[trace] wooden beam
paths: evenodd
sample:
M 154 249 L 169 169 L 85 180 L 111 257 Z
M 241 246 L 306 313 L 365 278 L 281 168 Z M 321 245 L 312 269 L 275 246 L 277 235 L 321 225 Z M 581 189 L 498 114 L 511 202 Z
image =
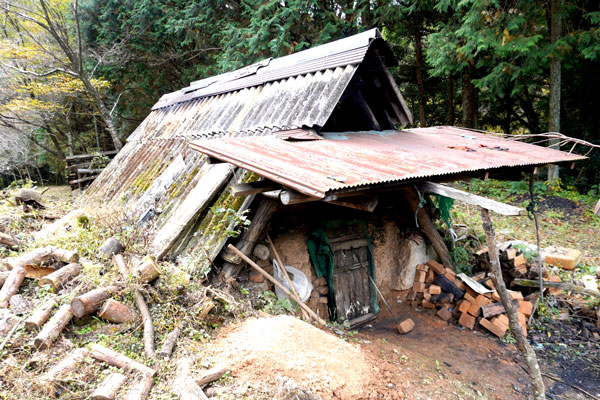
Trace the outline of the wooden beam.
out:
M 335 195 L 326 196 L 325 198 L 320 198 L 306 195 L 291 189 L 286 190 L 282 190 L 279 195 L 281 202 L 285 205 L 289 205 L 302 203 L 316 201 L 332 201 L 337 200 L 338 197 Z
M 375 115 L 369 106 L 366 100 L 358 87 L 353 93 L 353 96 L 356 102 L 359 106 L 367 118 L 369 122 L 371 129 L 379 131 L 382 129 Z
M 349 197 L 331 201 L 328 203 L 346 207 L 347 207 L 364 211 L 373 212 L 376 207 L 378 203 L 377 197 L 371 196 L 358 196 L 354 197 Z
M 457 200 L 468 204 L 482 207 L 502 215 L 511 216 L 525 215 L 526 211 L 522 208 L 510 205 L 460 190 L 447 186 L 431 182 L 422 182 L 415 185 L 420 191 L 437 194 Z
M 266 192 L 273 191 L 281 188 L 281 185 L 272 181 L 268 180 L 262 180 L 257 182 L 247 183 L 243 183 L 235 185 L 231 187 L 231 194 L 235 197 L 239 197 Z

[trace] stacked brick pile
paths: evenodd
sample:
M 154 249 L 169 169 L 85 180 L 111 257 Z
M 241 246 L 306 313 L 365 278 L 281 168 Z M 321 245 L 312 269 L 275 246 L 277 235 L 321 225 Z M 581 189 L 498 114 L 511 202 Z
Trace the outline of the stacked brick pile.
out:
M 471 277 L 493 291 L 481 295 L 464 283 L 460 278 L 456 276 L 454 271 L 445 267 L 434 260 L 430 260 L 424 265 L 418 265 L 413 286 L 407 295 L 406 300 L 414 307 L 418 306 L 435 311 L 437 316 L 445 321 L 455 320 L 464 327 L 473 330 L 478 324 L 499 337 L 505 337 L 508 327 L 508 319 L 503 306 L 490 278 L 483 273 Z M 519 319 L 523 328 L 523 332 L 527 334 L 526 323 L 532 312 L 533 304 L 529 301 L 525 301 L 521 292 L 508 290 L 515 308 L 517 308 Z

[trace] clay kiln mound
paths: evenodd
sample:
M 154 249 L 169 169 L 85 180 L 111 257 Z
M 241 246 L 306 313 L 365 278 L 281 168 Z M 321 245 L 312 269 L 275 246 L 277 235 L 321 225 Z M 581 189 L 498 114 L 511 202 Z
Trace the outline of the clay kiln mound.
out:
M 324 398 L 358 399 L 364 396 L 367 388 L 377 374 L 377 369 L 369 365 L 359 346 L 348 343 L 335 336 L 291 316 L 278 316 L 266 318 L 251 318 L 228 329 L 210 345 L 210 351 L 214 358 L 229 365 L 234 375 L 249 382 L 260 381 L 275 384 L 276 375 L 288 376 L 296 382 L 305 385 L 308 389 Z

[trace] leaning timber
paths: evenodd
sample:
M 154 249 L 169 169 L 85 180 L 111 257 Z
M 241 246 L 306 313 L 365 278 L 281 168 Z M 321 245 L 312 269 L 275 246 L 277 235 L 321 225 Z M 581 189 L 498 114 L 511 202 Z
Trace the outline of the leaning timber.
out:
M 73 315 L 71 311 L 71 305 L 66 304 L 60 307 L 55 315 L 45 324 L 40 332 L 34 339 L 34 344 L 35 348 L 42 350 L 49 348 L 69 322 Z
M 120 288 L 117 286 L 110 286 L 96 289 L 74 298 L 71 303 L 71 307 L 75 316 L 80 318 L 93 312 L 99 309 L 104 302 L 106 300 Z
M 82 266 L 77 263 L 72 263 L 65 266 L 46 276 L 39 279 L 38 282 L 39 286 L 46 285 L 50 285 L 54 291 L 61 289 L 65 283 L 69 281 L 75 277 L 79 275 L 82 270 Z
M 262 198 L 260 203 L 252 220 L 252 223 L 248 229 L 243 232 L 236 246 L 239 251 L 245 255 L 249 255 L 254 247 L 259 236 L 277 209 L 279 204 L 275 201 L 267 198 Z M 225 261 L 222 271 L 223 277 L 236 276 L 241 270 L 243 266 L 242 258 L 234 252 L 230 250 L 225 250 L 222 257 Z
M 39 248 L 14 258 L 9 258 L 7 262 L 11 268 L 24 267 L 27 265 L 39 265 L 52 259 L 56 259 L 66 263 L 75 263 L 79 262 L 79 256 L 77 252 L 48 246 L 48 247 Z
M 176 327 L 168 336 L 162 346 L 160 351 L 159 351 L 157 356 L 162 359 L 168 359 L 172 353 L 175 345 L 181 332 L 181 327 Z
M 147 374 L 143 374 L 139 379 L 138 383 L 131 388 L 124 396 L 124 400 L 142 400 L 146 399 L 149 395 L 154 383 L 151 375 Z

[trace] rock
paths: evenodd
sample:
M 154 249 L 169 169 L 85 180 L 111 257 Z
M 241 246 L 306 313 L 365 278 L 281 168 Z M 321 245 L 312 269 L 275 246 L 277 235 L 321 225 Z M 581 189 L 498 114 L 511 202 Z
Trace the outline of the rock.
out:
M 124 251 L 124 247 L 118 239 L 113 236 L 105 241 L 103 245 L 100 247 L 99 252 L 108 257 L 112 257 L 113 255 L 122 253 Z
M 249 280 L 252 282 L 257 283 L 261 283 L 265 281 L 265 278 L 260 272 L 256 271 L 251 271 L 249 274 Z
M 7 309 L 0 309 L 0 337 L 3 337 L 9 333 L 14 326 L 18 322 L 18 318 Z
M 270 252 L 269 250 L 265 245 L 259 244 L 257 245 L 256 245 L 253 251 L 253 255 L 259 259 L 264 261 L 269 259 Z
M 304 387 L 298 384 L 291 379 L 286 377 L 278 376 L 276 378 L 276 392 L 274 400 L 320 400 L 320 398 L 314 394 Z
M 11 311 L 17 315 L 22 315 L 30 311 L 31 307 L 31 303 L 27 300 L 20 294 L 16 294 L 11 297 L 9 302 Z

